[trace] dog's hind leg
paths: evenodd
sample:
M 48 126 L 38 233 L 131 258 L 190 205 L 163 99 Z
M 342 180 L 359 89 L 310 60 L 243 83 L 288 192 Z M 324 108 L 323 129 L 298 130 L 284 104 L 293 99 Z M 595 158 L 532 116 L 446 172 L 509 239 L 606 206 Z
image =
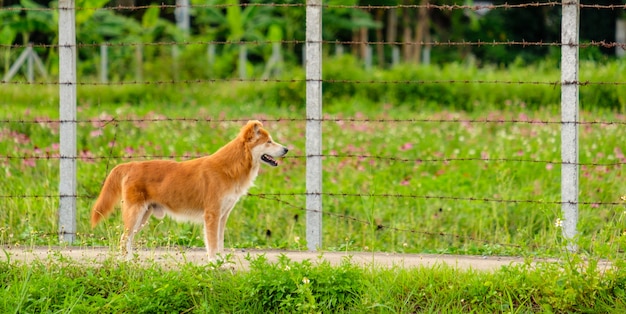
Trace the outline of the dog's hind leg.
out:
M 122 213 L 124 224 L 124 231 L 120 243 L 122 253 L 128 259 L 132 259 L 132 244 L 134 236 L 143 228 L 152 212 L 152 208 L 147 204 L 143 204 L 139 205 L 135 205 L 123 206 Z

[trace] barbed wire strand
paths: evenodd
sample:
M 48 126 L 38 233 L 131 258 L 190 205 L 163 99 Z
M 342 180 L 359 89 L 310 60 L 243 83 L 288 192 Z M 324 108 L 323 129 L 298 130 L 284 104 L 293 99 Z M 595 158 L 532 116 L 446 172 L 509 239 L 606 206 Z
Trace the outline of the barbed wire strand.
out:
M 424 9 L 445 11 L 462 10 L 474 10 L 472 11 L 484 10 L 534 8 L 545 7 L 560 7 L 564 5 L 576 5 L 576 1 L 568 2 L 561 2 L 550 1 L 546 2 L 532 2 L 517 4 L 478 4 L 474 5 L 464 4 L 410 4 L 388 5 L 354 5 L 326 4 L 318 5 L 323 8 L 330 9 L 353 9 L 372 10 L 377 9 L 381 10 L 402 9 Z M 308 6 L 319 6 L 317 5 L 308 5 L 304 3 L 243 3 L 239 4 L 191 4 L 185 7 L 192 9 L 225 9 L 231 7 L 258 7 L 281 8 L 304 8 Z M 75 7 L 74 9 L 78 11 L 89 10 L 98 11 L 102 10 L 129 11 L 146 10 L 155 7 L 163 9 L 175 9 L 184 7 L 180 5 L 160 4 L 161 5 L 152 4 L 150 5 L 128 6 L 123 5 L 100 7 Z M 626 4 L 578 4 L 578 8 L 585 9 L 610 10 L 622 9 L 626 9 Z M 0 8 L 0 11 L 55 11 L 60 9 L 57 7 L 47 7 L 29 8 L 14 6 Z
M 310 195 L 334 197 L 358 197 L 381 198 L 414 199 L 428 200 L 478 202 L 485 203 L 516 204 L 555 205 L 554 206 L 566 204 L 574 204 L 590 206 L 624 206 L 624 201 L 587 201 L 569 202 L 552 200 L 518 199 L 503 199 L 483 197 L 467 197 L 428 195 L 405 194 L 397 193 L 350 193 L 328 192 L 319 193 L 301 192 L 292 192 L 290 193 L 248 193 L 247 197 L 258 197 L 305 196 Z M 17 194 L 15 195 L 0 195 L 0 199 L 26 198 L 37 199 L 66 197 L 70 198 L 85 199 L 94 199 L 98 196 L 92 195 L 73 195 L 51 194 Z
M 575 165 L 591 167 L 618 167 L 626 164 L 626 159 L 613 162 L 570 162 L 555 160 L 525 159 L 519 158 L 457 157 L 429 158 L 406 158 L 390 156 L 362 155 L 356 154 L 322 154 L 318 155 L 294 155 L 281 157 L 285 159 L 304 159 L 312 157 L 332 158 L 341 159 L 371 159 L 390 162 L 421 163 L 439 163 L 462 162 L 483 162 L 488 163 L 495 162 L 534 163 L 560 165 Z M 135 160 L 158 159 L 181 159 L 186 160 L 196 158 L 204 157 L 210 154 L 160 155 L 113 155 L 112 144 L 108 156 L 61 156 L 54 154 L 47 153 L 44 155 L 39 154 L 21 155 L 0 155 L 0 160 L 53 160 L 70 159 L 88 162 L 94 162 L 100 160 L 107 160 L 106 174 L 108 173 L 110 160 Z
M 556 87 L 563 85 L 595 86 L 600 85 L 610 85 L 617 86 L 626 85 L 626 82 L 610 81 L 568 81 L 564 82 L 558 81 L 514 81 L 492 80 L 395 80 L 389 81 L 367 80 L 348 80 L 326 79 L 317 80 L 307 79 L 252 79 L 227 78 L 223 79 L 204 79 L 182 80 L 142 81 L 108 82 L 109 83 L 96 82 L 79 82 L 71 83 L 67 82 L 21 81 L 8 81 L 0 80 L 0 85 L 28 85 L 51 86 L 65 85 L 88 86 L 113 86 L 136 85 L 181 85 L 223 83 L 303 83 L 310 81 L 325 83 L 358 84 L 371 84 L 392 85 L 401 84 L 412 85 L 435 84 L 486 84 L 509 85 L 551 85 Z
M 267 118 L 261 119 L 265 122 L 295 122 L 318 121 L 325 123 L 411 123 L 452 123 L 471 124 L 475 123 L 496 124 L 519 124 L 542 125 L 559 125 L 566 124 L 589 125 L 602 125 L 606 126 L 615 125 L 626 125 L 626 121 L 587 121 L 565 122 L 553 120 L 519 119 L 459 119 L 455 118 L 445 119 L 424 119 L 410 118 L 406 119 L 392 118 L 335 118 L 327 117 L 319 119 L 307 118 L 294 118 L 284 117 L 280 118 Z M 65 120 L 45 118 L 21 119 L 0 119 L 0 124 L 49 124 L 54 125 L 62 123 L 75 123 L 79 124 L 92 123 L 128 123 L 153 122 L 208 123 L 222 123 L 227 122 L 238 123 L 247 122 L 251 118 L 225 119 L 217 119 L 209 117 L 199 118 L 191 118 L 187 117 L 171 118 L 162 117 L 150 118 L 131 118 L 124 118 L 88 119 Z
M 309 42 L 320 43 L 327 45 L 378 45 L 401 46 L 428 46 L 433 47 L 476 46 L 480 47 L 485 46 L 520 46 L 524 47 L 537 46 L 559 47 L 563 45 L 584 48 L 594 47 L 611 48 L 619 47 L 626 50 L 626 43 L 607 41 L 592 41 L 575 44 L 564 44 L 560 42 L 546 42 L 540 41 L 536 42 L 521 40 L 523 41 L 483 41 L 479 40 L 475 41 L 438 41 L 426 42 L 422 41 L 418 42 L 413 41 L 409 42 L 393 41 L 350 41 L 328 40 L 317 41 L 295 40 L 252 40 L 248 41 L 240 40 L 233 41 L 227 40 L 215 40 L 211 41 L 182 41 L 178 42 L 174 41 L 148 42 L 114 42 L 92 43 L 77 43 L 74 45 L 65 45 L 41 43 L 15 44 L 0 44 L 0 48 L 20 49 L 23 48 L 45 48 L 45 49 L 74 46 L 78 48 L 89 48 L 105 46 L 107 47 L 168 46 L 216 45 L 247 45 L 256 46 L 277 44 L 292 45 L 305 44 Z

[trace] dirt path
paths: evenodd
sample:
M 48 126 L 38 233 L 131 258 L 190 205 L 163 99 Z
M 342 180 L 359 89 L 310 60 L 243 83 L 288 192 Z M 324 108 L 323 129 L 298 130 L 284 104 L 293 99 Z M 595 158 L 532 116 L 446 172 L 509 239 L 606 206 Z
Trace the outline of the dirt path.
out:
M 329 261 L 332 265 L 336 265 L 350 255 L 352 263 L 364 266 L 399 267 L 431 267 L 444 264 L 459 269 L 469 269 L 485 271 L 493 271 L 507 265 L 524 263 L 523 258 L 488 256 L 469 256 L 451 255 L 417 254 L 368 253 L 360 252 L 319 252 L 243 250 L 239 249 L 230 251 L 235 268 L 244 269 L 248 268 L 248 262 L 245 257 L 249 254 L 252 256 L 265 254 L 269 261 L 275 262 L 282 253 L 293 261 L 302 261 L 307 259 L 313 261 L 321 259 Z M 49 248 L 24 248 L 2 247 L 4 254 L 0 254 L 0 260 L 29 263 L 36 260 L 59 259 L 69 259 L 76 262 L 89 264 L 94 263 L 98 264 L 113 254 L 109 248 L 101 247 L 87 248 L 83 247 Z M 138 261 L 155 262 L 173 266 L 188 262 L 200 264 L 206 263 L 205 251 L 201 249 L 158 248 L 137 251 L 138 255 Z

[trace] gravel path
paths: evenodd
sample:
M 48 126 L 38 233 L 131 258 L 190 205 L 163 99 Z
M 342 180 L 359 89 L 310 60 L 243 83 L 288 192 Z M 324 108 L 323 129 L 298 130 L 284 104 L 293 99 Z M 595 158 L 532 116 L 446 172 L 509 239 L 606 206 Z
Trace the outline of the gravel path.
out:
M 249 263 L 245 258 L 248 254 L 252 256 L 264 254 L 270 262 L 275 262 L 282 253 L 293 261 L 302 261 L 307 259 L 312 261 L 325 260 L 336 266 L 346 257 L 351 257 L 351 262 L 362 266 L 399 267 L 433 267 L 439 265 L 445 265 L 460 269 L 470 269 L 484 271 L 493 271 L 507 265 L 524 263 L 523 258 L 511 257 L 489 256 L 440 255 L 432 254 L 402 254 L 355 252 L 313 252 L 266 250 L 243 250 L 239 249 L 230 251 L 235 269 L 246 269 Z M 29 263 L 36 260 L 70 260 L 77 263 L 98 264 L 114 254 L 109 248 L 105 247 L 46 247 L 24 248 L 2 247 L 4 254 L 0 254 L 0 260 L 4 261 L 8 259 L 13 262 Z M 137 250 L 139 262 L 155 262 L 173 266 L 188 262 L 202 264 L 207 262 L 204 249 L 174 248 L 156 248 L 158 249 Z

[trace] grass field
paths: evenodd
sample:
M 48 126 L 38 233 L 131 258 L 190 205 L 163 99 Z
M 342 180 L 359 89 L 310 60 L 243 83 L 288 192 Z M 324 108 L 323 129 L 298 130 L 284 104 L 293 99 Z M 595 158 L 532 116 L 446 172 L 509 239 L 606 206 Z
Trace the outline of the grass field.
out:
M 339 106 L 330 107 L 323 123 L 324 249 L 477 254 L 558 254 L 562 247 L 560 229 L 555 223 L 561 218 L 560 197 L 560 128 L 558 122 L 558 114 L 548 109 L 530 110 L 511 105 L 510 110 L 488 110 L 483 112 L 419 111 L 389 105 L 367 106 L 354 102 L 346 113 L 336 111 Z M 211 153 L 236 135 L 238 128 L 249 118 L 265 120 L 275 139 L 291 149 L 279 168 L 263 168 L 254 188 L 237 206 L 228 227 L 225 245 L 235 247 L 283 248 L 297 249 L 305 247 L 304 232 L 305 153 L 303 108 L 263 106 L 259 104 L 200 104 L 196 102 L 124 104 L 118 105 L 81 102 L 79 109 L 78 140 L 78 245 L 109 245 L 121 232 L 119 213 L 94 230 L 88 226 L 89 210 L 108 171 L 123 161 L 162 158 L 182 160 Z M 15 105 L 4 113 L 0 140 L 5 178 L 0 185 L 2 207 L 11 209 L 0 213 L 5 224 L 0 235 L 0 243 L 50 244 L 56 242 L 56 220 L 58 184 L 58 123 L 45 121 L 57 119 L 54 105 L 45 104 Z M 620 199 L 624 192 L 619 179 L 624 175 L 623 162 L 624 115 L 584 111 L 582 121 L 605 121 L 609 124 L 583 124 L 580 129 L 581 163 L 579 243 L 584 251 L 607 257 L 623 250 L 625 214 Z M 167 220 L 153 222 L 140 234 L 139 243 L 148 246 L 175 245 L 202 246 L 201 227 Z
M 180 264 L 178 268 L 164 267 L 159 261 L 137 264 L 109 259 L 98 265 L 79 265 L 59 256 L 52 255 L 47 259 L 26 265 L 0 260 L 0 311 L 20 313 L 172 313 L 406 313 L 427 312 L 522 313 L 557 313 L 580 312 L 619 313 L 626 309 L 626 276 L 622 261 L 612 269 L 602 269 L 593 261 L 585 262 L 578 256 L 569 256 L 560 263 L 525 264 L 505 267 L 495 272 L 460 270 L 445 265 L 405 269 L 355 266 L 349 258 L 336 267 L 326 262 L 313 261 L 294 262 L 285 257 L 271 264 L 262 256 L 250 259 L 250 271 L 235 272 L 214 264 L 200 266 L 190 263 Z
M 4 308 L 28 312 L 57 312 L 67 308 L 82 313 L 101 306 L 106 312 L 207 311 L 217 305 L 229 312 L 276 309 L 285 312 L 313 312 L 324 308 L 340 311 L 408 312 L 447 309 L 454 311 L 577 311 L 624 308 L 626 281 L 622 264 L 626 233 L 622 183 L 626 116 L 608 111 L 584 111 L 581 121 L 608 121 L 580 125 L 581 163 L 579 238 L 580 255 L 565 254 L 560 227 L 560 129 L 558 123 L 539 123 L 559 121 L 558 111 L 551 106 L 531 110 L 514 101 L 504 109 L 493 107 L 468 112 L 375 104 L 359 99 L 327 105 L 323 127 L 324 250 L 457 253 L 466 254 L 570 257 L 571 262 L 532 268 L 508 268 L 490 275 L 446 269 L 387 270 L 300 264 L 267 265 L 258 260 L 259 268 L 243 275 L 185 265 L 177 272 L 160 269 L 158 264 L 145 268 L 114 262 L 100 267 L 77 267 L 55 260 L 28 268 L 0 262 Z M 115 247 L 122 231 L 119 212 L 93 230 L 88 225 L 89 210 L 109 169 L 123 161 L 159 158 L 186 159 L 211 153 L 236 135 L 238 128 L 249 118 L 264 120 L 274 139 L 291 149 L 278 168 L 263 168 L 250 195 L 238 203 L 227 225 L 225 247 L 305 249 L 305 175 L 304 109 L 301 104 L 271 106 L 261 102 L 242 103 L 184 98 L 177 102 L 148 99 L 140 103 L 99 103 L 96 98 L 79 96 L 78 153 L 78 246 L 105 245 Z M 6 110 L 0 113 L 0 164 L 5 178 L 0 182 L 0 245 L 23 246 L 57 245 L 58 169 L 58 111 L 53 89 L 37 86 L 36 96 L 53 95 L 30 102 L 6 100 Z M 165 220 L 154 220 L 137 236 L 137 246 L 202 246 L 201 226 Z M 602 257 L 616 262 L 617 270 L 606 273 L 585 266 Z M 270 294 L 250 304 L 228 291 L 257 295 Z M 306 270 L 284 273 L 286 267 Z M 304 277 L 320 284 L 309 286 Z M 179 292 L 186 297 L 170 299 Z M 154 278 L 154 284 L 141 278 Z

